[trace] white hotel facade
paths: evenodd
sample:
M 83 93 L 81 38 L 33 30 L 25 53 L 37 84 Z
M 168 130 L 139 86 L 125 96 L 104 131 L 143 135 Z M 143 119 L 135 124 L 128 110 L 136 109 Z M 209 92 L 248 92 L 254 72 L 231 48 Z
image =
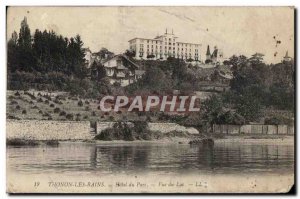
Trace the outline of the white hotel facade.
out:
M 136 38 L 129 40 L 129 49 L 135 52 L 135 59 L 150 59 L 148 58 L 156 59 L 165 60 L 169 57 L 173 57 L 178 58 L 185 60 L 192 60 L 197 62 L 201 60 L 200 54 L 201 44 L 190 43 L 182 42 L 177 41 L 178 37 L 176 37 L 173 32 L 168 34 L 167 29 L 164 35 L 158 36 L 153 39 L 140 38 Z

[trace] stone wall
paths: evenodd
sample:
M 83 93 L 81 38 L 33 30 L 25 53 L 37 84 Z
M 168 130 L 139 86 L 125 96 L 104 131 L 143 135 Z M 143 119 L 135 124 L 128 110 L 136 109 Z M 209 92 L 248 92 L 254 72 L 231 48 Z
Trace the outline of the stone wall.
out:
M 219 133 L 232 135 L 237 134 L 266 134 L 271 135 L 275 134 L 284 135 L 293 135 L 294 133 L 294 128 L 293 126 L 283 125 L 260 125 L 254 124 L 256 125 L 214 125 L 213 128 L 213 133 Z
M 148 123 L 148 126 L 150 130 L 155 131 L 159 131 L 163 133 L 167 133 L 173 131 L 180 131 L 187 132 L 191 134 L 199 134 L 198 130 L 194 129 L 196 128 L 185 127 L 175 123 Z M 97 125 L 97 134 L 98 134 L 102 131 L 107 128 L 111 128 L 113 126 L 114 122 L 98 122 Z
M 93 137 L 90 127 L 90 122 L 86 121 L 77 122 L 73 121 L 58 121 L 36 120 L 6 120 L 6 138 L 17 138 L 37 140 L 51 140 L 55 139 L 60 140 L 79 140 L 92 139 Z
M 167 133 L 173 131 L 178 131 L 187 132 L 191 134 L 199 134 L 198 130 L 194 128 L 190 127 L 185 127 L 175 123 L 148 123 L 149 129 L 153 131 L 159 131 L 163 133 Z

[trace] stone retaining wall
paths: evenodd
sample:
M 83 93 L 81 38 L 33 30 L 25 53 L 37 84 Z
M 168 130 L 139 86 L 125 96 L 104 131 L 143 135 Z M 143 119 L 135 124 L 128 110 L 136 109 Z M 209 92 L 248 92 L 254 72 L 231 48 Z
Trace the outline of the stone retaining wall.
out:
M 11 138 L 16 138 L 36 140 L 54 140 L 52 139 L 59 140 L 79 140 L 92 139 L 93 135 L 91 134 L 90 123 L 89 121 L 82 121 L 78 122 L 72 121 L 59 121 L 37 120 L 6 120 L 6 137 L 10 139 Z
M 187 132 L 191 134 L 199 134 L 198 130 L 194 129 L 196 128 L 191 128 L 185 127 L 175 123 L 148 123 L 148 126 L 150 130 L 155 131 L 159 131 L 163 133 L 167 133 L 173 131 L 180 131 Z M 113 127 L 114 122 L 97 122 L 97 134 L 98 134 L 105 129 Z
M 284 135 L 293 135 L 294 133 L 294 128 L 293 126 L 283 125 L 260 125 L 257 124 L 253 125 L 213 125 L 213 133 L 219 133 L 232 135 L 239 134 L 260 134 L 277 135 L 275 134 Z

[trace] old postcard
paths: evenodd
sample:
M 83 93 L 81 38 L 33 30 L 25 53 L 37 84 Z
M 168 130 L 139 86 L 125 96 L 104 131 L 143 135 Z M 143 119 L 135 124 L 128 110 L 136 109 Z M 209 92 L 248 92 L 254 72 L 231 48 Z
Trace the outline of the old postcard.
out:
M 128 7 L 124 6 L 108 7 L 65 7 L 9 6 L 7 10 L 7 40 L 6 147 L 7 193 L 231 193 L 288 193 L 295 183 L 294 176 L 295 122 L 294 7 Z

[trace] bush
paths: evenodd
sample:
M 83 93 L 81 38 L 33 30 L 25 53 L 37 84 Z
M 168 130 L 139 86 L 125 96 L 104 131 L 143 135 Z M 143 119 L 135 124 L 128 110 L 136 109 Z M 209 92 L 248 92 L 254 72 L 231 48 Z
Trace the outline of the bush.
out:
M 86 99 L 85 104 L 90 104 L 89 101 L 88 102 Z
M 60 116 L 65 116 L 66 114 L 66 112 L 65 111 L 61 111 L 59 115 Z
M 39 145 L 39 142 L 34 140 L 27 140 L 16 138 L 12 138 L 14 139 L 7 139 L 6 141 L 6 145 L 13 146 L 34 146 Z
M 45 104 L 49 104 L 49 100 L 45 100 Z
M 14 100 L 12 101 L 11 101 L 10 105 L 11 103 L 11 105 L 18 104 L 18 102 Z
M 16 107 L 17 110 L 20 110 L 21 108 L 18 104 Z
M 17 91 L 17 92 L 13 94 L 16 96 L 20 96 L 20 93 Z
M 43 100 L 44 99 L 40 98 L 36 101 L 39 102 L 43 102 Z
M 83 106 L 83 102 L 81 101 L 82 100 L 78 101 L 78 106 L 82 107 Z
M 291 118 L 287 118 L 280 116 L 272 116 L 274 117 L 266 118 L 265 120 L 265 124 L 270 125 L 293 125 L 294 120 L 290 119 Z
M 52 108 L 56 106 L 54 104 L 50 104 L 50 108 L 51 106 Z
M 134 139 L 133 135 L 132 130 L 127 123 L 123 122 L 118 122 L 113 125 L 113 128 L 109 128 L 104 130 L 99 134 L 95 136 L 95 139 L 108 141 L 111 140 L 120 140 L 133 141 Z
M 73 116 L 74 118 L 73 114 L 67 114 L 66 117 L 66 119 L 71 120 L 73 120 Z
M 23 109 L 22 114 L 27 114 L 27 112 L 28 111 L 24 110 Z
M 54 113 L 59 113 L 60 111 L 60 107 L 59 109 L 58 107 L 54 109 Z
M 95 111 L 92 111 L 91 115 L 93 116 L 97 116 L 96 115 Z
M 85 111 L 89 111 L 90 109 L 87 105 L 85 108 Z
M 88 119 L 88 116 L 86 115 L 82 118 L 84 119 Z
M 51 117 L 51 115 L 50 114 L 46 112 L 46 113 L 43 114 L 43 117 Z

